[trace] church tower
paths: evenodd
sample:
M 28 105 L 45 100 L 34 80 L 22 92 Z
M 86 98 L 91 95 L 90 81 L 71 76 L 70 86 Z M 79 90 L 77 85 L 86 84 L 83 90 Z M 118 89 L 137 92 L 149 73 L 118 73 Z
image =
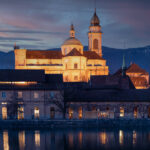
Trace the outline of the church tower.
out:
M 93 16 L 91 20 L 91 24 L 90 24 L 88 36 L 89 42 L 88 41 L 89 45 L 88 46 L 90 51 L 95 51 L 101 58 L 102 56 L 102 34 L 101 30 L 100 21 L 96 13 L 96 8 Z

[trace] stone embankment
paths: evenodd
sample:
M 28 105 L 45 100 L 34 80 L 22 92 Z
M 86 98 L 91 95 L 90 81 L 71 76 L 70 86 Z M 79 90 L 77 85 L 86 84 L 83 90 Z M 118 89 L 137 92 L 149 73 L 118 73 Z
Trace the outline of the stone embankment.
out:
M 0 120 L 0 129 L 36 129 L 61 128 L 137 128 L 144 127 L 149 128 L 150 126 L 150 120 L 148 119 L 103 119 L 101 120 Z

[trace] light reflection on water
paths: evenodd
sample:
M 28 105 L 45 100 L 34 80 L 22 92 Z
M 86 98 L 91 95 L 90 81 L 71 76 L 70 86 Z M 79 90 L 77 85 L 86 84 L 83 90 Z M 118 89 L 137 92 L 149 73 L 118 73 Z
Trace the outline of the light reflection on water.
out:
M 103 130 L 99 129 L 99 130 L 94 129 L 84 130 L 75 130 L 72 129 L 68 130 L 24 130 L 20 131 L 14 130 L 16 131 L 8 130 L 0 130 L 0 150 L 54 150 L 87 150 L 93 149 L 95 150 L 99 149 L 103 150 L 108 149 L 132 149 L 149 149 L 150 145 L 150 129 L 134 130 L 115 129 Z

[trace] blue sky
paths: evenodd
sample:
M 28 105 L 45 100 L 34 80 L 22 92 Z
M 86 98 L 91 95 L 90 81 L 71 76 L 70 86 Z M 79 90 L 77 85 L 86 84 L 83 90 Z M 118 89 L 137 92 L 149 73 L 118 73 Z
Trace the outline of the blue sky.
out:
M 65 39 L 69 37 L 69 32 L 70 24 L 73 23 L 75 27 L 76 33 L 76 37 L 81 41 L 83 45 L 88 45 L 88 37 L 87 35 L 90 23 L 91 17 L 93 16 L 95 4 L 94 5 L 94 0 L 0 0 L 0 50 L 5 52 L 12 50 L 15 42 L 22 48 L 35 49 L 43 49 L 56 48 L 61 46 Z M 100 19 L 101 24 L 103 33 L 103 46 L 107 46 L 115 48 L 121 48 L 140 47 L 150 45 L 150 1 L 148 0 L 97 0 L 97 13 Z

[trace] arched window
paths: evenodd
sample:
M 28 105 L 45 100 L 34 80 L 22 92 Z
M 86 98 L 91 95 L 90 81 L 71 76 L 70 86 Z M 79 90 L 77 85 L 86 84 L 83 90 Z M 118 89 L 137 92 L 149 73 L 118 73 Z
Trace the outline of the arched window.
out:
M 95 39 L 93 41 L 93 47 L 94 49 L 98 49 L 98 41 L 99 40 Z

